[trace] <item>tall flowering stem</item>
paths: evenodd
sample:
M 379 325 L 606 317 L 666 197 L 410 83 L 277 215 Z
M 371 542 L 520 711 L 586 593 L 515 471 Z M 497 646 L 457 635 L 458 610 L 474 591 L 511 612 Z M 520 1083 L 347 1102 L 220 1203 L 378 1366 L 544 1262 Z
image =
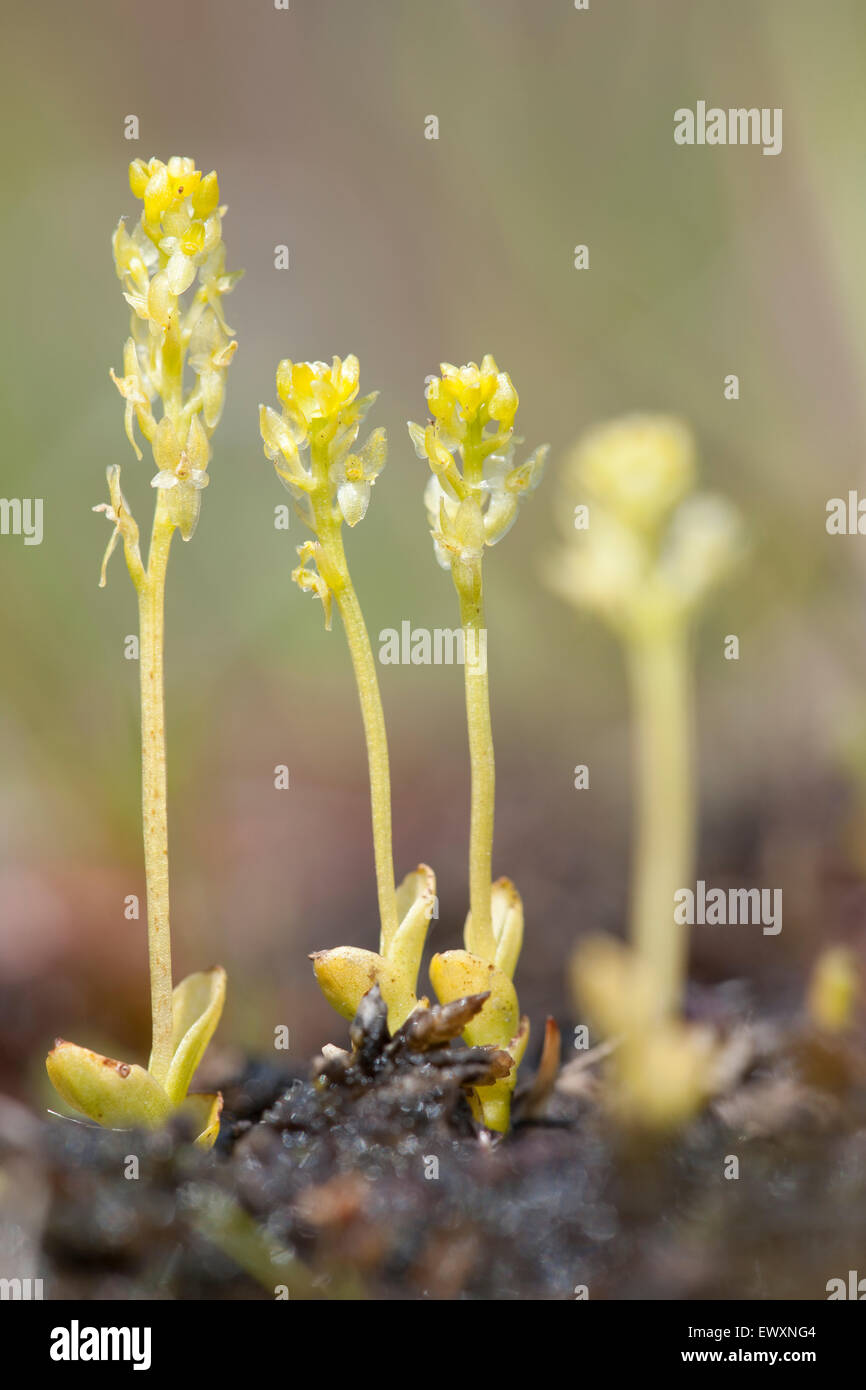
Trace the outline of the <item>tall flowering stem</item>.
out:
M 442 363 L 440 376 L 431 378 L 426 395 L 430 417 L 427 425 L 408 424 L 417 455 L 429 463 L 431 473 L 424 496 L 437 561 L 450 572 L 458 596 L 463 636 L 465 691 L 471 777 L 469 856 L 469 910 L 464 931 L 465 950 L 436 956 L 431 964 L 431 978 L 443 1004 L 477 989 L 490 991 L 491 998 L 464 1033 L 470 1044 L 494 1044 L 509 1052 L 514 1063 L 510 1075 L 478 1092 L 478 1114 L 492 1129 L 507 1129 L 511 1094 L 528 1035 L 528 1021 L 520 1018 L 512 979 L 522 939 L 523 911 L 518 893 L 507 879 L 491 883 L 495 792 L 495 765 L 491 723 L 483 583 L 484 548 L 495 545 L 514 524 L 521 500 L 537 486 L 548 450 L 541 446 L 521 464 L 515 464 L 514 420 L 519 400 L 511 379 L 488 354 L 481 362 L 458 367 Z
M 282 410 L 260 406 L 260 427 L 266 455 L 274 462 L 277 475 L 292 496 L 297 513 L 314 536 L 298 548 L 300 563 L 293 575 L 300 588 L 322 600 L 327 628 L 331 625 L 332 606 L 336 604 L 344 625 L 359 696 L 368 757 L 375 867 L 380 923 L 380 952 L 383 957 L 391 951 L 399 926 L 393 863 L 390 775 L 387 737 L 374 656 L 361 607 L 351 578 L 342 538 L 343 523 L 353 527 L 365 517 L 374 483 L 385 463 L 387 446 L 385 430 L 375 429 L 358 451 L 354 450 L 363 420 L 379 393 L 359 397 L 360 364 L 353 355 L 325 362 L 295 363 L 287 359 L 278 364 L 276 383 Z
M 346 480 L 338 483 L 336 505 L 332 499 L 331 464 L 328 442 L 319 436 L 311 444 L 312 476 L 320 481 L 310 494 L 319 546 L 308 558 L 315 560 L 341 616 L 353 666 L 360 704 L 368 759 L 374 856 L 380 923 L 380 949 L 383 954 L 389 949 L 398 927 L 393 859 L 390 771 L 387 735 L 375 660 L 361 606 L 350 573 L 342 537 L 342 522 L 355 526 L 368 506 L 369 490 L 385 461 L 385 433 L 380 430 L 371 435 L 367 456 L 346 462 Z M 302 568 L 300 583 L 306 584 L 306 568 Z
M 237 345 L 223 315 L 222 299 L 239 277 L 226 272 L 218 182 L 214 171 L 203 178 L 192 159 L 176 156 L 167 162 L 136 160 L 130 167 L 130 187 L 144 208 L 131 234 L 121 219 L 113 238 L 114 263 L 131 311 L 130 334 L 124 348 L 122 377 L 110 374 L 125 402 L 125 431 L 138 460 L 142 457 L 134 426 L 150 446 L 156 471 L 151 480 L 157 498 L 147 561 L 141 557 L 138 526 L 121 491 L 119 465 L 108 467 L 109 502 L 96 506 L 114 524 L 99 578 L 104 587 L 108 562 L 119 540 L 138 596 L 142 763 L 142 805 L 153 1043 L 148 1069 L 109 1060 L 71 1043 L 59 1043 L 46 1061 L 51 1079 L 64 1100 L 103 1124 L 160 1124 L 177 1108 L 186 1107 L 203 1146 L 214 1143 L 222 1101 L 219 1095 L 187 1096 L 189 1084 L 222 1014 L 226 980 L 221 967 L 191 975 L 174 988 L 171 958 L 164 682 L 164 621 L 166 576 L 171 544 L 176 529 L 187 542 L 196 530 L 211 451 L 210 440 L 222 414 L 226 374 Z
M 671 907 L 676 891 L 691 881 L 695 857 L 696 798 L 695 793 L 692 670 L 689 648 L 689 634 L 682 623 L 673 622 L 651 639 L 636 634 L 628 649 L 627 666 L 636 726 L 636 777 L 634 811 L 634 870 L 631 886 L 632 943 L 642 959 L 653 964 L 659 1013 L 670 1014 L 677 1008 L 687 967 L 687 932 L 673 921 Z
M 136 539 L 132 556 L 126 532 L 128 507 L 112 505 L 116 527 L 109 553 L 119 532 L 124 538 L 128 565 L 139 599 L 142 754 L 142 799 L 153 1032 L 152 1073 L 163 1082 L 172 1057 L 172 981 L 170 933 L 164 696 L 164 610 L 166 571 L 175 528 L 188 540 L 197 526 L 202 489 L 209 483 L 210 438 L 222 413 L 225 375 L 237 345 L 223 315 L 221 299 L 238 277 L 226 274 L 217 174 L 203 178 L 190 158 L 174 158 L 167 163 L 136 161 L 130 168 L 131 191 L 143 201 L 143 212 L 131 235 L 121 220 L 113 244 L 116 268 L 131 310 L 131 333 L 124 351 L 124 377 L 112 376 L 126 402 L 126 432 L 137 457 L 142 457 L 134 436 L 134 420 L 151 445 L 157 472 L 152 481 L 157 497 L 147 568 L 142 568 Z M 188 358 L 195 379 L 189 391 L 184 392 L 184 370 Z M 159 397 L 164 411 L 158 423 L 151 405 Z
M 654 1017 L 671 1018 L 680 1005 L 686 975 L 687 933 L 674 917 L 674 894 L 693 880 L 696 812 L 694 756 L 691 630 L 705 595 L 732 565 L 740 544 L 739 520 L 733 507 L 721 497 L 695 493 L 695 446 L 689 429 L 675 417 L 631 416 L 591 430 L 578 445 L 567 467 L 563 514 L 570 522 L 575 500 L 588 517 L 587 527 L 567 527 L 570 542 L 548 566 L 549 582 L 574 604 L 592 609 L 606 621 L 623 642 L 635 725 L 635 766 L 634 863 L 631 892 L 631 938 L 643 979 L 649 981 Z

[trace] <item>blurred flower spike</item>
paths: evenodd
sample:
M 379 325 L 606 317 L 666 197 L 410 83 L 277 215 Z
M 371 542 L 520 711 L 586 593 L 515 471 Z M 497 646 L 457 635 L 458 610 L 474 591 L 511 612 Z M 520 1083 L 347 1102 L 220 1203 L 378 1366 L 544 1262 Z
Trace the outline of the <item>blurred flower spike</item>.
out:
M 657 1018 L 673 1018 L 681 1002 L 687 965 L 687 930 L 672 920 L 673 893 L 694 879 L 696 806 L 693 723 L 694 707 L 691 641 L 692 623 L 708 593 L 734 566 L 743 548 L 740 520 L 735 508 L 724 498 L 695 492 L 695 445 L 689 428 L 677 418 L 661 415 L 632 415 L 592 430 L 578 444 L 564 472 L 562 515 L 568 518 L 569 543 L 546 561 L 546 576 L 551 587 L 576 606 L 595 611 L 617 634 L 624 645 L 635 727 L 635 864 L 631 886 L 631 937 L 641 969 L 652 977 Z
M 724 498 L 707 494 L 689 495 L 695 483 L 695 446 L 689 427 L 674 417 L 633 415 L 593 430 L 579 443 L 565 471 L 563 514 L 571 520 L 574 502 L 587 502 L 590 522 L 585 529 L 568 528 L 572 543 L 546 567 L 550 584 L 571 602 L 594 610 L 625 637 L 690 618 L 710 590 L 733 568 L 743 546 L 738 511 Z

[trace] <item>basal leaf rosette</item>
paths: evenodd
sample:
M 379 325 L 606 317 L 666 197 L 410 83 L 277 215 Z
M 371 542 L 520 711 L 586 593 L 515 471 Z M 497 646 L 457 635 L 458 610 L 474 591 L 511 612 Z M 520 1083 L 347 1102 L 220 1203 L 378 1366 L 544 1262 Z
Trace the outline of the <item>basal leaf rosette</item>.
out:
M 508 1127 L 511 1097 L 529 1038 L 529 1020 L 520 1013 L 516 991 L 512 981 L 523 938 L 523 904 L 518 892 L 510 880 L 504 877 L 492 885 L 492 922 L 495 945 L 494 960 L 490 961 L 468 950 L 455 950 L 435 955 L 430 963 L 430 977 L 440 1003 L 447 1004 L 466 996 L 490 992 L 482 1010 L 467 1025 L 462 1036 L 470 1046 L 493 1046 L 507 1053 L 513 1060 L 511 1072 L 491 1085 L 477 1088 L 478 1115 L 489 1129 L 504 1132 Z M 474 939 L 470 912 L 466 922 L 464 938 L 469 945 Z
M 59 1038 L 46 1060 L 46 1069 L 56 1091 L 67 1104 L 103 1127 L 116 1129 L 161 1127 L 176 1113 L 186 1116 L 195 1132 L 197 1145 L 208 1150 L 216 1140 L 223 1101 L 220 1093 L 188 1095 L 190 1084 L 218 1024 L 225 1003 L 226 975 L 221 966 L 188 976 L 173 990 L 173 1051 L 168 1071 L 163 1077 L 134 1063 L 121 1062 Z
M 417 997 L 417 979 L 427 932 L 435 908 L 436 896 L 435 874 L 428 866 L 423 864 L 404 878 L 396 892 L 399 926 L 391 941 L 384 941 L 380 953 L 348 946 L 314 952 L 311 957 L 317 981 L 327 1000 L 338 1013 L 348 1021 L 354 1018 L 362 999 L 374 985 L 378 984 L 388 1009 L 388 1026 L 393 1035 L 422 1000 Z

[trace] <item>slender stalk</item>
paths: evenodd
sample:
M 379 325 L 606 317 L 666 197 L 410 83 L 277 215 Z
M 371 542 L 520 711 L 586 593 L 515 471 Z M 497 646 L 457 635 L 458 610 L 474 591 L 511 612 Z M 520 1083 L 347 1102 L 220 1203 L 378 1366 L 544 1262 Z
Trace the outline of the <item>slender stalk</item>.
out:
M 164 1081 L 172 1058 L 172 975 L 169 912 L 169 880 L 164 693 L 164 605 L 166 570 L 174 526 L 162 515 L 161 492 L 154 520 L 147 571 L 136 585 L 139 600 L 142 773 L 142 812 L 147 903 L 152 1025 L 152 1053 L 150 1069 L 157 1080 Z
M 324 488 L 316 500 L 317 532 L 322 552 L 320 568 L 332 592 L 343 622 L 359 696 L 368 758 L 375 868 L 380 922 L 380 952 L 384 955 L 389 949 L 399 926 L 394 878 L 390 771 L 387 735 L 375 661 L 363 614 L 349 571 L 339 524 L 333 518 L 329 499 Z M 327 477 L 326 466 L 322 476 Z
M 343 621 L 354 670 L 360 701 L 368 758 L 375 865 L 381 928 L 380 950 L 383 955 L 388 951 L 399 926 L 394 881 L 389 756 L 384 717 L 374 657 L 360 605 L 347 570 L 345 586 L 334 595 Z
M 495 769 L 489 697 L 489 685 L 486 655 L 486 634 L 480 561 L 475 583 L 465 585 L 457 584 L 464 644 L 465 694 L 471 773 L 471 797 L 469 871 L 471 922 L 466 938 L 467 950 L 491 962 L 495 955 L 495 941 L 492 928 L 491 897 L 495 791 Z
M 668 629 L 633 638 L 629 647 L 629 671 L 637 729 L 637 782 L 635 832 L 635 864 L 631 907 L 632 943 L 656 976 L 660 1016 L 674 1012 L 680 1004 L 688 951 L 687 927 L 674 922 L 674 892 L 692 883 L 694 863 L 693 703 L 686 624 L 675 624 Z

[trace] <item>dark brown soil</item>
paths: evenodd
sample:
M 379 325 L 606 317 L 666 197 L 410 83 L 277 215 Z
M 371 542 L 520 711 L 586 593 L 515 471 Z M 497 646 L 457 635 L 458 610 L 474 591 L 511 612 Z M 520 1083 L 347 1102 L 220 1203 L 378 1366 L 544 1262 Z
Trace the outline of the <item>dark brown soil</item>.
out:
M 467 1103 L 466 1088 L 495 1074 L 498 1055 L 449 1042 L 460 1016 L 410 1023 L 391 1041 L 380 1000 L 369 995 L 351 1029 L 352 1051 L 318 1059 L 313 1081 L 257 1064 L 225 1086 L 226 1110 L 218 1146 L 209 1156 L 194 1149 L 179 1132 L 154 1135 L 106 1132 L 65 1120 L 38 1121 L 13 1103 L 0 1108 L 0 1142 L 6 1171 L 25 1194 L 11 1215 L 20 1249 L 30 1249 L 47 1298 L 271 1299 L 280 1285 L 293 1297 L 400 1299 L 573 1299 L 584 1285 L 591 1299 L 825 1299 L 827 1281 L 866 1266 L 866 1077 L 862 1040 L 831 1042 L 806 1030 L 755 1023 L 742 1003 L 717 990 L 696 1002 L 699 1012 L 711 1014 L 730 1042 L 732 1076 L 727 1092 L 679 1134 L 663 1141 L 624 1137 L 607 1119 L 601 1068 L 580 1054 L 559 1073 L 555 1086 L 526 1087 L 516 1103 L 514 1130 L 500 1141 L 478 1131 Z M 739 1158 L 739 1178 L 725 1178 L 726 1160 Z M 125 1177 L 130 1154 L 139 1158 L 139 1178 Z

